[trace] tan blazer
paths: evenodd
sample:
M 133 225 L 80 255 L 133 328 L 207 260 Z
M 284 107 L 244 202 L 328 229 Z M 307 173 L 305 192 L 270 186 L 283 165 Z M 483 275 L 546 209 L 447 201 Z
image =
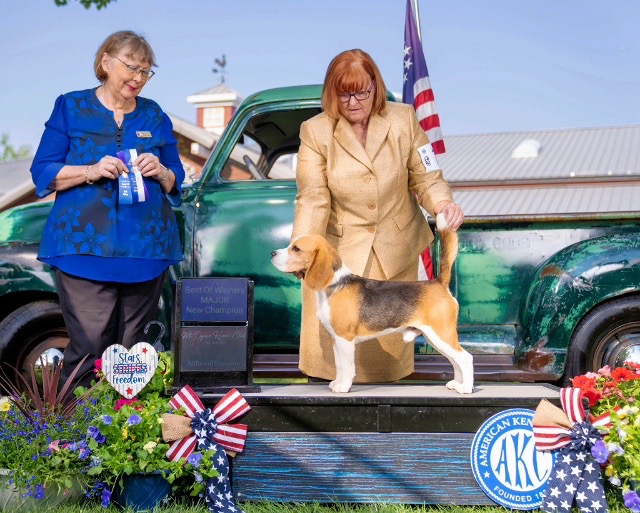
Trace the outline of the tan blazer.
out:
M 434 206 L 441 200 L 452 200 L 451 190 L 439 169 L 428 171 L 418 150 L 429 143 L 410 105 L 388 103 L 384 113 L 370 117 L 365 148 L 362 146 L 351 126 L 344 118 L 336 120 L 322 112 L 301 125 L 296 179 L 298 188 L 292 239 L 307 232 L 324 235 L 337 250 L 344 262 L 355 274 L 375 279 L 416 280 L 418 256 L 433 241 L 433 235 L 418 205 L 434 217 Z M 365 342 L 356 347 L 356 382 L 395 381 L 413 372 L 413 346 L 402 342 L 401 335 L 396 334 Z M 315 295 L 303 285 L 303 307 L 299 367 L 306 375 L 335 380 L 335 369 L 331 337 L 319 323 L 316 313 Z
M 298 190 L 292 238 L 307 233 L 317 233 L 325 236 L 337 249 L 346 264 L 355 274 L 362 275 L 371 249 L 375 251 L 386 276 L 391 278 L 417 260 L 419 255 L 433 241 L 433 235 L 419 208 L 418 203 L 433 217 L 434 207 L 440 200 L 452 200 L 451 188 L 442 177 L 442 170 L 427 171 L 417 149 L 428 144 L 428 138 L 420 126 L 411 105 L 388 102 L 384 113 L 372 116 L 369 123 L 365 149 L 348 122 L 343 118 L 336 120 L 322 113 L 303 123 L 301 127 L 296 179 Z

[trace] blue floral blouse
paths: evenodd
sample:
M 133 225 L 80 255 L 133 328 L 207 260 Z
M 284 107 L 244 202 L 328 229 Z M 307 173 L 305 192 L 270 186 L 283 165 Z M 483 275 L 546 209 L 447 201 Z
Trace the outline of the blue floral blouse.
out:
M 97 281 L 128 283 L 147 281 L 156 277 L 183 258 L 176 219 L 172 207 L 180 205 L 181 187 L 185 173 L 180 161 L 170 119 L 154 101 L 138 96 L 136 109 L 125 116 L 121 128 L 116 125 L 113 115 L 97 98 L 95 89 L 67 93 L 58 97 L 51 116 L 48 120 L 31 168 L 32 176 L 39 198 L 54 192 L 49 185 L 64 165 L 92 165 L 106 155 L 116 156 L 119 150 L 134 149 L 139 153 L 152 153 L 176 175 L 176 184 L 171 194 L 165 194 L 157 180 L 144 178 L 148 196 L 145 202 L 121 205 L 118 201 L 118 180 L 101 179 L 93 184 L 83 184 L 58 192 L 46 224 L 38 255 L 38 259 L 68 274 Z

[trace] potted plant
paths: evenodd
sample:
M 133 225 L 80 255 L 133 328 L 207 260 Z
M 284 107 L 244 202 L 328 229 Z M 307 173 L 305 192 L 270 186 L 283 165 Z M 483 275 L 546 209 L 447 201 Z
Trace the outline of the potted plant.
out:
M 91 395 L 92 403 L 91 410 L 94 418 L 95 436 L 88 439 L 88 447 L 92 451 L 93 463 L 87 474 L 96 478 L 98 482 L 89 494 L 100 498 L 105 507 L 113 500 L 119 504 L 138 510 L 151 509 L 170 494 L 171 485 L 180 483 L 182 490 L 188 489 L 190 494 L 197 495 L 204 490 L 203 480 L 216 474 L 212 464 L 212 456 L 216 453 L 195 455 L 188 460 L 171 461 L 165 456 L 170 446 L 162 438 L 162 415 L 171 411 L 168 398 L 164 396 L 164 388 L 171 383 L 171 359 L 169 353 L 159 353 L 158 366 L 149 383 L 132 399 L 124 399 L 105 381 L 98 382 Z M 96 376 L 102 377 L 101 363 L 99 359 L 96 363 Z M 76 393 L 84 393 L 81 388 Z
M 625 362 L 624 366 L 613 369 L 606 366 L 597 371 L 572 378 L 572 385 L 582 390 L 583 397 L 589 398 L 590 411 L 595 417 L 607 413 L 611 413 L 611 427 L 603 435 L 603 443 L 594 456 L 604 466 L 604 473 L 610 485 L 620 492 L 619 499 L 634 513 L 640 513 L 640 364 Z
M 59 387 L 62 362 L 51 365 L 40 362 L 30 368 L 30 381 L 19 374 L 20 388 L 0 374 L 0 386 L 6 395 L 0 399 L 0 467 L 2 474 L 2 485 L 0 489 L 0 509 L 34 509 L 45 500 L 50 505 L 79 498 L 93 480 L 88 473 L 91 463 L 91 451 L 89 447 L 91 416 L 87 395 L 73 396 L 68 384 Z M 77 368 L 70 377 L 69 384 L 77 372 Z

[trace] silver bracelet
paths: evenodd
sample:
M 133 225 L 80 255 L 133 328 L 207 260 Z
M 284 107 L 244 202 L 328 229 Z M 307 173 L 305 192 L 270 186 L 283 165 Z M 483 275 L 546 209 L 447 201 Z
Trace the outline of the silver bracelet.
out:
M 161 166 L 165 171 L 164 175 L 163 177 L 158 179 L 158 182 L 161 183 L 165 182 L 168 178 L 171 171 L 167 168 L 164 165 L 160 164 Z

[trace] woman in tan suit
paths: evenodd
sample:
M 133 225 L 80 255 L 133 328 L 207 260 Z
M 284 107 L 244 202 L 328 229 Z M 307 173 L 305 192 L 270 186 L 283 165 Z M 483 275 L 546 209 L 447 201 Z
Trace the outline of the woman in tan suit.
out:
M 419 255 L 432 241 L 434 237 L 420 210 L 420 204 L 432 217 L 443 212 L 450 226 L 457 230 L 463 220 L 462 210 L 453 200 L 449 185 L 443 178 L 427 137 L 419 124 L 412 106 L 386 101 L 386 88 L 376 64 L 366 52 L 356 49 L 342 52 L 331 61 L 326 74 L 322 96 L 323 112 L 302 124 L 296 177 L 298 190 L 292 238 L 308 233 L 322 234 L 335 247 L 346 265 L 355 274 L 375 279 L 402 281 L 417 280 Z M 403 343 L 401 333 L 364 342 L 356 347 L 356 383 L 397 381 L 413 372 L 414 344 Z M 329 380 L 336 379 L 331 335 L 318 323 L 315 293 L 303 285 L 303 305 L 299 367 L 306 375 Z

